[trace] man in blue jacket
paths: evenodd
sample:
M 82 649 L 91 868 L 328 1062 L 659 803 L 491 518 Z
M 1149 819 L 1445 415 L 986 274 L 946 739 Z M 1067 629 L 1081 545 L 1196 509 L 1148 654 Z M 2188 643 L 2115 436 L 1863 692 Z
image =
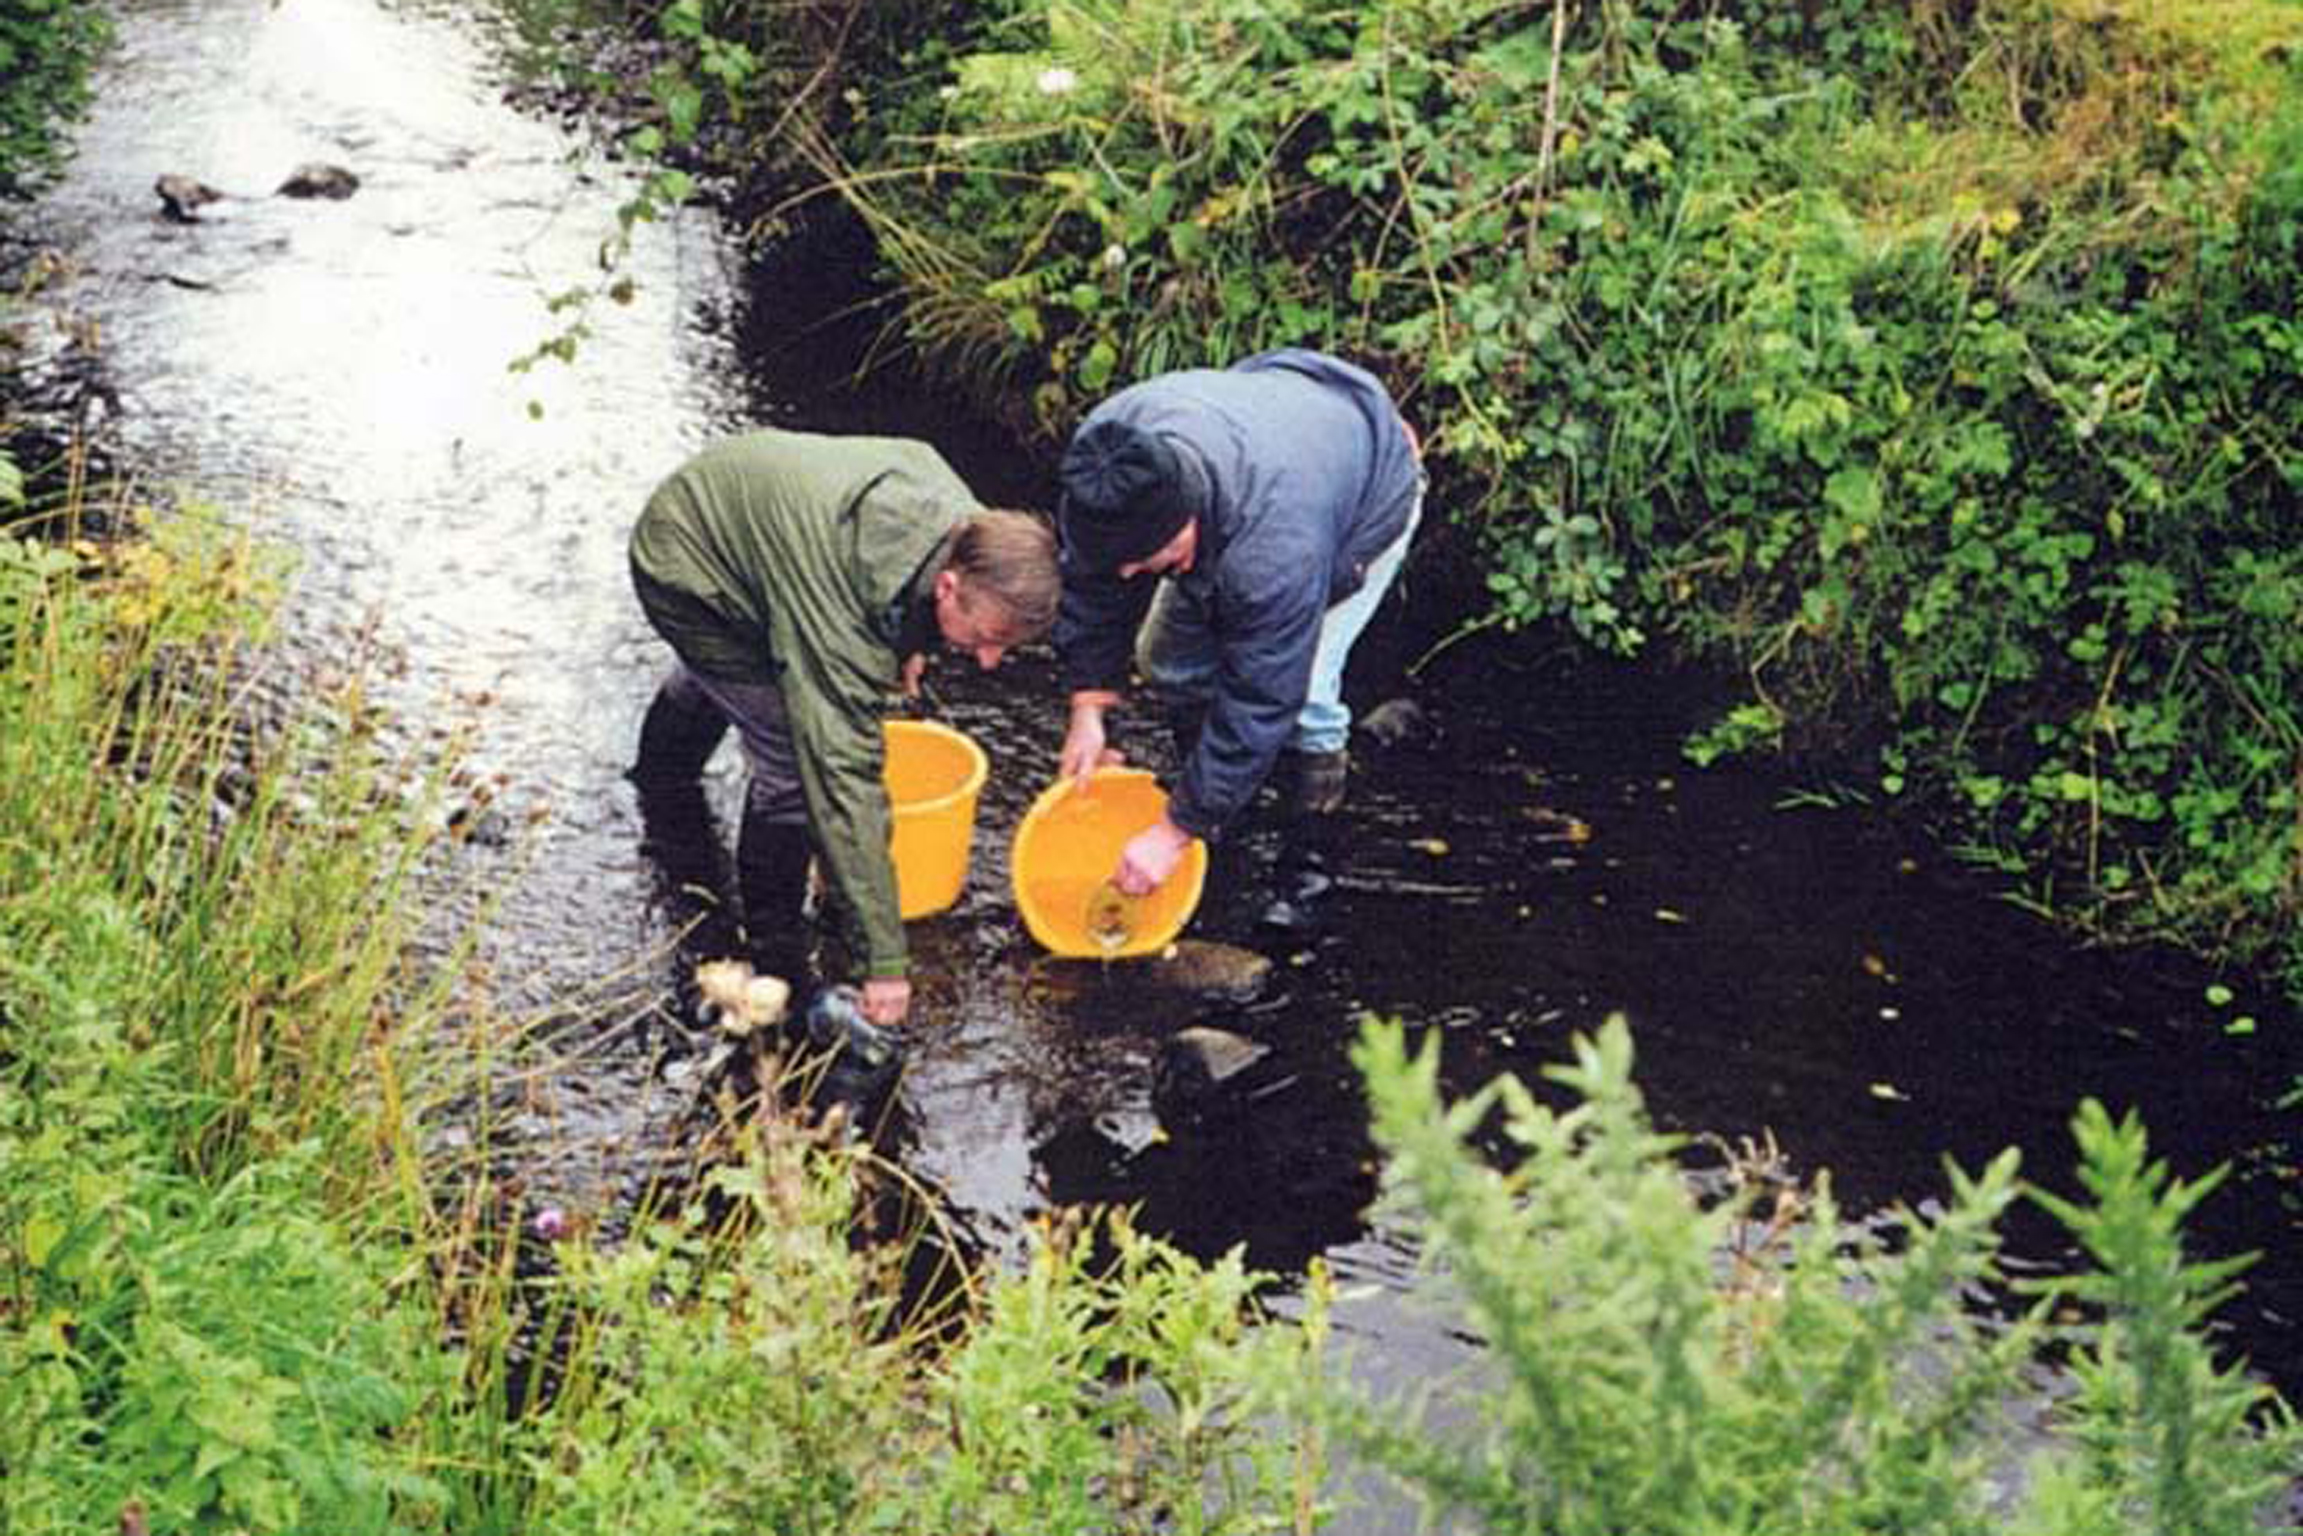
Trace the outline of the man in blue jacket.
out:
M 1319 841 L 1316 826 L 1342 804 L 1351 714 L 1341 697 L 1347 655 L 1400 568 L 1420 515 L 1423 479 L 1415 437 L 1382 385 L 1364 369 L 1316 351 L 1290 349 L 1259 355 L 1222 370 L 1190 369 L 1143 380 L 1097 405 L 1070 439 L 1058 471 L 1064 588 L 1055 637 L 1071 706 L 1060 771 L 1081 778 L 1119 755 L 1108 746 L 1105 714 L 1123 698 L 1131 658 L 1177 730 L 1182 765 L 1165 818 L 1128 842 L 1112 878 L 1121 891 L 1141 895 L 1167 880 L 1193 837 L 1217 842 L 1276 767 L 1288 821 L 1283 860 L 1298 867 Z M 1302 917 L 1304 889 L 1266 915 L 1283 924 Z

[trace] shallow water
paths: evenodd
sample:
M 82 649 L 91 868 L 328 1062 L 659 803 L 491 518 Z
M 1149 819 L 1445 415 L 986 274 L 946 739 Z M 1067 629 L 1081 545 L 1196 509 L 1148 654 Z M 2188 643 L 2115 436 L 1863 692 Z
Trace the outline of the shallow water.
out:
M 1194 932 L 1267 948 L 1277 980 L 1248 1004 L 1186 1004 L 1129 968 L 1039 956 L 1007 900 L 1005 839 L 1052 765 L 1061 724 L 1044 652 L 988 677 L 947 657 L 930 676 L 943 713 L 992 752 L 969 885 L 951 913 L 917 925 L 920 1043 L 902 1090 L 901 1151 L 994 1250 L 1011 1251 L 1050 1204 L 1117 1199 L 1202 1254 L 1245 1243 L 1251 1261 L 1292 1276 L 1323 1255 L 1354 1295 L 1343 1320 L 1405 1381 L 1461 1357 L 1454 1330 L 1413 1310 L 1412 1258 L 1398 1231 L 1367 1212 L 1374 1181 L 1347 1046 L 1368 1011 L 1442 1030 L 1453 1082 L 1535 1071 L 1614 1010 L 1634 1021 L 1645 1091 L 1667 1128 L 1731 1140 L 1772 1136 L 1798 1170 L 1826 1167 L 1856 1210 L 1939 1194 L 1943 1154 L 1972 1167 L 2011 1143 L 2049 1183 L 2069 1166 L 2067 1115 L 2084 1093 L 2140 1108 L 2179 1173 L 2239 1165 L 2196 1224 L 2202 1250 L 2271 1255 L 2226 1319 L 2235 1341 L 2293 1392 L 2303 1381 L 2303 1277 L 2285 1121 L 2269 1104 L 2292 1082 L 2294 1019 L 2268 995 L 2210 1005 L 2205 975 L 2174 960 L 2076 951 L 1863 808 L 1785 807 L 1787 790 L 1761 775 L 1687 767 L 1674 744 L 1695 713 L 1687 684 L 1647 670 L 1574 667 L 1532 646 L 1466 641 L 1405 682 L 1400 665 L 1446 626 L 1411 569 L 1408 597 L 1377 623 L 1356 676 L 1363 703 L 1409 691 L 1439 723 L 1431 739 L 1363 753 L 1344 820 L 1350 853 L 1332 926 L 1307 944 L 1274 947 L 1251 921 L 1268 832 L 1221 858 Z M 536 1189 L 605 1210 L 655 1164 L 676 1102 L 639 1027 L 672 990 L 671 925 L 623 770 L 663 652 L 629 600 L 622 537 L 646 490 L 698 444 L 750 420 L 909 433 L 934 439 L 989 500 L 1041 503 L 1045 460 L 900 382 L 840 390 L 822 292 L 754 283 L 707 214 L 639 227 L 631 305 L 599 307 L 575 365 L 515 375 L 505 365 L 551 332 L 542 296 L 588 280 L 626 182 L 559 131 L 503 107 L 479 42 L 446 20 L 361 0 L 133 0 L 76 165 L 35 221 L 69 266 L 47 300 L 99 334 L 117 385 L 122 456 L 302 551 L 288 622 L 308 676 L 341 672 L 355 652 L 386 658 L 377 686 L 423 738 L 461 739 L 492 829 L 462 859 L 494 904 L 475 975 L 516 1013 L 555 1020 L 566 1056 L 499 1107 Z M 1163 1135 L 1149 1092 L 1158 1041 L 1186 1023 L 1216 1023 L 1274 1046 L 1267 1097 L 1229 1127 Z M 152 178 L 186 173 L 235 194 L 193 226 L 161 220 Z M 346 164 L 363 184 L 341 204 L 266 195 L 300 161 Z M 2056 1238 L 2033 1224 L 2014 1235 L 2033 1259 L 2058 1258 Z M 723 753 L 712 792 L 729 805 L 736 765 Z

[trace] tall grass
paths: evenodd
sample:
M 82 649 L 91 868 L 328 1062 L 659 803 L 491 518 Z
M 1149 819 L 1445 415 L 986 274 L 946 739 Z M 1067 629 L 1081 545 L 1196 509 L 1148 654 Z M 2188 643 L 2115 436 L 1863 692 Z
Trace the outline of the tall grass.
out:
M 386 1528 L 421 1474 L 384 1434 L 441 1384 L 423 1313 L 389 1283 L 395 1251 L 371 1240 L 406 1216 L 374 1203 L 406 1139 L 373 1108 L 421 1011 L 400 995 L 404 892 L 416 845 L 397 800 L 382 798 L 359 711 L 260 725 L 252 702 L 267 660 L 255 644 L 276 567 L 245 538 L 210 519 L 186 514 L 129 543 L 0 535 L 0 1117 L 0 1279 L 6 1299 L 0 1370 L 24 1391 L 0 1432 L 0 1526 L 33 1531 L 134 1517 L 176 1529 L 219 1518 L 284 1529 L 329 1510 L 349 1528 Z

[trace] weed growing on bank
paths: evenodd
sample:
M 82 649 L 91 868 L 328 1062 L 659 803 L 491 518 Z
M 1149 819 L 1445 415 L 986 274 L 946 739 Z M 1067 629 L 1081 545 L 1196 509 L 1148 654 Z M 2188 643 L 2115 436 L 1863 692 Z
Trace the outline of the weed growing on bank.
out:
M 394 1072 L 386 996 L 397 975 L 406 831 L 374 808 L 354 734 L 324 743 L 336 770 L 305 774 L 314 738 L 259 738 L 237 696 L 237 651 L 264 603 L 264 564 L 244 538 L 190 515 L 128 544 L 0 532 L 0 1324 L 0 1371 L 11 1410 L 0 1418 L 0 1525 L 29 1532 L 140 1520 L 157 1529 L 306 1527 L 321 1512 L 344 1529 L 393 1529 L 392 1510 L 426 1494 L 426 1478 L 390 1435 L 453 1381 L 422 1314 L 387 1281 L 397 1257 L 375 1221 L 346 1215 L 377 1194 L 379 1168 L 406 1150 L 378 1139 L 371 1089 Z
M 53 174 L 66 153 L 65 137 L 71 122 L 84 110 L 90 98 L 90 72 L 111 41 L 111 22 L 101 7 L 62 5 L 49 0 L 0 0 L 0 113 L 0 200 L 27 195 Z

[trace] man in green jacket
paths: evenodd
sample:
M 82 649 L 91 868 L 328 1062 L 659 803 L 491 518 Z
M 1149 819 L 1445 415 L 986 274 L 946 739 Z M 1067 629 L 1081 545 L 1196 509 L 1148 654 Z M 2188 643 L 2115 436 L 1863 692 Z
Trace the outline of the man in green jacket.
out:
M 798 982 L 805 950 L 803 909 L 811 850 L 850 929 L 866 1015 L 875 1025 L 900 1025 L 909 1009 L 908 959 L 892 863 L 880 720 L 893 691 L 913 692 L 937 637 L 989 668 L 1051 627 L 1060 592 L 1055 539 L 1045 523 L 1027 513 L 987 510 L 928 444 L 896 438 L 823 436 L 766 428 L 720 442 L 691 459 L 652 494 L 630 540 L 632 575 L 641 608 L 678 657 L 647 712 L 634 776 L 645 787 L 692 782 L 731 724 L 738 731 L 750 768 L 737 851 L 738 890 L 755 963 Z

